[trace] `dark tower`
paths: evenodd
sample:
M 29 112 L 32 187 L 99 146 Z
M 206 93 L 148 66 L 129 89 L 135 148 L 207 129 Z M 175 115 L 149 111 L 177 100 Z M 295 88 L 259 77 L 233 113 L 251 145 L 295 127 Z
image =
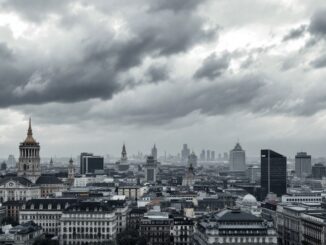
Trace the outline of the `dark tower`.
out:
M 286 194 L 287 188 L 287 161 L 286 157 L 276 152 L 264 148 L 261 152 L 261 189 L 262 199 L 265 199 L 266 195 L 271 192 L 275 193 L 278 197 Z

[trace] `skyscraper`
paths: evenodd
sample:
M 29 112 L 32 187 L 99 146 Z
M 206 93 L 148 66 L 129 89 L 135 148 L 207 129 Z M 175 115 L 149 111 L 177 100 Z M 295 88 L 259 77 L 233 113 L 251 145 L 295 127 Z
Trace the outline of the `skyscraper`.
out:
M 157 160 L 157 149 L 155 143 L 151 151 L 151 155 L 153 156 L 154 160 Z
M 189 156 L 189 157 L 188 161 L 190 166 L 191 164 L 193 168 L 196 168 L 197 166 L 197 157 L 194 152 L 193 150 L 192 152 Z
M 245 171 L 246 169 L 246 162 L 245 151 L 244 151 L 239 143 L 239 141 L 235 146 L 230 152 L 229 159 L 230 169 L 233 171 Z
M 201 161 L 205 161 L 206 157 L 205 156 L 205 150 L 202 150 L 200 155 L 200 159 Z
M 261 152 L 261 187 L 262 199 L 264 199 L 268 193 L 272 192 L 279 196 L 286 194 L 287 188 L 286 183 L 287 185 L 287 158 L 284 156 L 278 153 L 268 149 L 262 149 Z
M 302 177 L 306 177 L 310 175 L 311 175 L 312 166 L 311 163 L 311 157 L 309 154 L 308 156 L 306 152 L 298 152 L 295 157 L 295 172 L 296 176 L 300 178 Z
M 211 161 L 215 161 L 215 151 L 212 150 L 211 153 Z
M 207 150 L 206 153 L 206 160 L 209 161 L 211 160 L 211 157 L 210 150 Z
M 183 144 L 183 147 L 181 153 L 181 161 L 183 162 L 187 162 L 188 160 L 189 154 L 190 156 L 190 150 L 187 145 L 188 144 Z
M 17 175 L 25 177 L 34 183 L 35 183 L 39 176 L 41 175 L 40 158 L 39 151 L 40 153 L 40 146 L 38 142 L 33 138 L 33 135 L 31 123 L 31 119 L 29 119 L 29 126 L 27 134 L 27 136 L 24 142 L 20 143 L 19 149 L 20 151 L 19 161 L 18 164 Z

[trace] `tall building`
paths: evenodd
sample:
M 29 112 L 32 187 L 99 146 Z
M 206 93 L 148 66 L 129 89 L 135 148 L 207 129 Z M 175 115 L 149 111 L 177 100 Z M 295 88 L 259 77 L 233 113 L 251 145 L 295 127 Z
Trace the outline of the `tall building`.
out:
M 9 155 L 8 157 L 7 164 L 8 169 L 9 168 L 13 167 L 16 168 L 16 160 L 14 156 L 13 155 Z
M 211 161 L 215 161 L 215 151 L 211 151 Z
M 104 170 L 104 158 L 101 156 L 94 156 L 93 154 L 87 153 L 81 153 L 81 166 L 80 173 L 82 174 L 91 173 L 95 173 L 95 172 L 100 170 Z
M 68 170 L 68 180 L 72 185 L 75 177 L 75 169 L 74 167 L 72 157 L 69 161 Z
M 245 151 L 244 151 L 239 143 L 237 143 L 234 148 L 230 152 L 229 159 L 230 169 L 233 171 L 245 171 L 246 169 L 246 164 Z
M 211 160 L 211 157 L 210 150 L 207 150 L 206 153 L 206 160 L 209 161 Z
M 153 157 L 154 156 L 148 156 L 146 162 L 145 166 L 144 164 L 145 172 L 145 176 L 146 182 L 150 183 L 154 183 L 156 182 L 157 168 L 157 163 Z
M 262 149 L 261 152 L 261 183 L 262 199 L 264 199 L 268 193 L 272 192 L 279 196 L 286 194 L 287 190 L 287 158 L 284 156 L 278 153 L 268 149 Z
M 296 176 L 300 178 L 302 177 L 306 177 L 310 175 L 311 175 L 312 168 L 311 161 L 311 157 L 309 154 L 308 156 L 306 152 L 298 152 L 295 157 L 295 172 Z
M 200 155 L 200 159 L 201 161 L 205 161 L 206 157 L 205 156 L 205 150 L 202 150 Z
M 195 169 L 197 166 L 197 157 L 194 152 L 193 150 L 192 152 L 189 156 L 188 160 L 189 164 L 191 164 Z
M 323 179 L 321 178 L 326 177 L 326 166 L 321 163 L 316 163 L 312 168 L 312 177 L 315 179 Z
M 190 150 L 187 145 L 188 144 L 183 144 L 183 148 L 181 152 L 181 161 L 183 162 L 187 162 L 188 158 L 190 154 Z
M 126 163 L 128 160 L 126 148 L 124 143 L 123 145 L 121 155 L 120 163 Z
M 154 160 L 157 160 L 157 149 L 155 143 L 151 151 L 151 155 L 153 156 Z
M 40 146 L 38 142 L 33 138 L 33 135 L 31 123 L 31 119 L 29 119 L 29 126 L 27 134 L 27 136 L 24 142 L 20 143 L 19 149 L 20 151 L 17 173 L 18 176 L 22 176 L 28 179 L 34 183 L 35 183 L 39 176 L 41 175 L 40 158 L 39 151 L 40 153 Z

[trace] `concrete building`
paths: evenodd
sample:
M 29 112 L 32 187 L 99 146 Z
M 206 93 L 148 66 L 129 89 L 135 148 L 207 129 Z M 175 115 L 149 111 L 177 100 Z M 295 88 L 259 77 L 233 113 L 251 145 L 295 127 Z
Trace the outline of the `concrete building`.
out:
M 81 163 L 80 172 L 82 174 L 92 173 L 96 173 L 96 171 L 103 171 L 104 169 L 104 157 L 100 156 L 94 156 L 93 154 L 89 153 L 81 153 L 80 158 Z
M 152 157 L 154 156 L 148 156 L 146 162 L 145 166 L 144 164 L 143 166 L 145 170 L 145 181 L 149 183 L 154 183 L 156 182 L 157 172 L 157 161 Z
M 324 164 L 320 163 L 316 163 L 312 168 L 312 177 L 315 179 L 323 179 L 321 178 L 326 177 L 326 166 Z
M 312 169 L 311 161 L 311 157 L 309 154 L 308 156 L 306 152 L 298 152 L 295 157 L 295 175 L 300 178 L 306 177 L 311 175 Z
M 155 143 L 151 151 L 151 155 L 152 155 L 155 161 L 157 161 L 157 159 L 158 155 L 156 154 L 158 154 L 157 151 L 156 145 Z
M 183 162 L 187 162 L 188 158 L 190 154 L 190 149 L 189 149 L 187 144 L 183 144 L 183 147 L 181 151 L 181 161 Z
M 239 143 L 237 143 L 234 148 L 230 152 L 229 158 L 230 170 L 233 171 L 245 171 L 246 169 L 246 162 L 245 151 L 244 151 Z

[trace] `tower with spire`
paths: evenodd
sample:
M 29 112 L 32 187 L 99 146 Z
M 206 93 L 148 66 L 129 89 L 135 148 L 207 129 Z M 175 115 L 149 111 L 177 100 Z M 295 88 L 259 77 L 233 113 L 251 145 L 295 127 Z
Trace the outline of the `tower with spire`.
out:
M 126 163 L 128 160 L 126 148 L 124 143 L 123 145 L 121 155 L 120 163 Z
M 151 155 L 153 156 L 154 160 L 157 160 L 157 150 L 156 145 L 155 143 L 151 151 Z
M 40 146 L 38 142 L 34 139 L 33 135 L 31 119 L 30 117 L 29 121 L 29 125 L 26 138 L 19 146 L 20 155 L 19 156 L 19 160 L 17 166 L 17 175 L 20 176 L 24 177 L 35 183 L 38 178 L 41 174 L 40 159 Z
M 75 170 L 72 158 L 70 158 L 68 168 L 68 182 L 72 184 L 73 184 L 75 176 Z

